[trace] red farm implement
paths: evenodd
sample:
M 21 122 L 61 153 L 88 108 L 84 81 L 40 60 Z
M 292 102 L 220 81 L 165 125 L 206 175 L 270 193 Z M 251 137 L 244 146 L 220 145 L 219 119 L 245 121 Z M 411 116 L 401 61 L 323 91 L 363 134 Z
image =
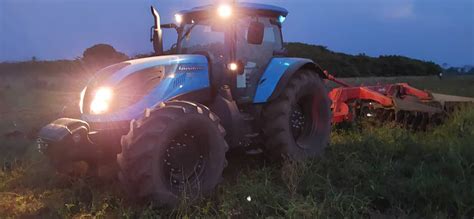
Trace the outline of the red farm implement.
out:
M 474 98 L 453 96 L 433 93 L 412 87 L 406 83 L 402 83 L 370 86 L 353 86 L 343 81 L 337 79 L 326 71 L 324 71 L 328 80 L 332 81 L 341 86 L 333 89 L 329 93 L 329 97 L 332 101 L 331 107 L 333 114 L 332 124 L 337 124 L 345 122 L 352 122 L 359 118 L 364 118 L 371 117 L 383 122 L 393 121 L 402 124 L 407 128 L 415 130 L 425 130 L 429 124 L 439 124 L 446 115 L 461 105 L 469 103 L 474 103 Z

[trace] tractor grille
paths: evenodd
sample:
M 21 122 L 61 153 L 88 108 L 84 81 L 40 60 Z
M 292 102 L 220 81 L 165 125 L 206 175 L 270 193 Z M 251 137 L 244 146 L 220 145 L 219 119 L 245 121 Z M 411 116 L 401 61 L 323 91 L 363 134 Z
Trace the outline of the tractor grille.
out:
M 181 86 L 185 83 L 186 75 L 185 73 L 180 73 L 180 75 L 179 73 L 173 81 L 172 84 L 172 89 L 177 88 Z

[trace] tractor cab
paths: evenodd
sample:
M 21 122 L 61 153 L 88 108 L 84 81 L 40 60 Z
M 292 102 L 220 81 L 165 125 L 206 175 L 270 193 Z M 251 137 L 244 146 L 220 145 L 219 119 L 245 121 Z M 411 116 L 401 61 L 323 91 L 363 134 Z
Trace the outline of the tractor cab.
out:
M 177 54 L 198 54 L 206 56 L 209 61 L 212 72 L 210 73 L 212 85 L 219 87 L 226 84 L 231 85 L 232 92 L 238 102 L 252 102 L 256 89 L 256 84 L 273 57 L 285 54 L 281 30 L 283 22 L 288 14 L 288 10 L 278 7 L 252 3 L 236 3 L 229 5 L 208 5 L 178 12 L 175 16 L 176 23 L 160 25 L 158 12 L 152 7 L 152 11 L 155 18 L 153 41 L 156 55 L 164 54 L 162 50 L 161 28 L 175 28 L 178 34 L 178 38 L 171 51 Z

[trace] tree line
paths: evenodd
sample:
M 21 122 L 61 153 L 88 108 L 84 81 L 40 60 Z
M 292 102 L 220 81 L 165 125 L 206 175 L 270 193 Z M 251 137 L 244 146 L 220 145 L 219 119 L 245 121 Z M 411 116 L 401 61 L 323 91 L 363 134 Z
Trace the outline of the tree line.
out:
M 113 47 L 107 44 L 97 44 L 87 49 L 83 52 L 82 56 L 72 60 L 39 61 L 35 56 L 30 61 L 18 62 L 6 62 L 0 63 L 0 77 L 3 75 L 18 75 L 33 74 L 38 75 L 45 74 L 49 76 L 78 74 L 86 72 L 90 74 L 100 69 L 112 64 L 124 61 L 129 59 L 129 57 L 123 53 L 118 51 Z
M 370 57 L 364 54 L 352 55 L 330 51 L 325 46 L 312 45 L 301 43 L 288 43 L 286 46 L 289 57 L 299 57 L 311 59 L 327 70 L 339 77 L 359 77 L 382 76 L 409 76 L 436 75 L 443 71 L 441 67 L 433 62 L 417 60 L 402 56 L 390 55 L 375 57 Z M 97 44 L 85 50 L 82 57 L 72 60 L 43 61 L 39 61 L 34 57 L 31 61 L 21 62 L 0 63 L 0 75 L 21 73 L 26 74 L 34 73 L 51 75 L 58 74 L 72 74 L 87 71 L 90 73 L 109 65 L 129 59 L 130 57 L 118 51 L 111 46 L 106 44 Z M 142 54 L 136 57 L 144 57 Z
M 418 60 L 402 56 L 394 55 L 387 55 L 376 57 L 371 57 L 364 54 L 352 55 L 330 51 L 325 46 L 312 45 L 301 43 L 288 43 L 286 46 L 290 57 L 298 57 L 307 58 L 312 60 L 319 64 L 322 68 L 339 77 L 359 77 L 382 76 L 411 76 L 436 75 L 442 72 L 444 70 L 440 66 L 432 62 Z

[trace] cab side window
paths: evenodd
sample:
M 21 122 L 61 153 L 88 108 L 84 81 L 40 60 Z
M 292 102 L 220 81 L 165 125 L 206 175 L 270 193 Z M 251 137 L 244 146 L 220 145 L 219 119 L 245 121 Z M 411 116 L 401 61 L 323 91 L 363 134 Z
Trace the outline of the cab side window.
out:
M 238 25 L 237 38 L 237 57 L 245 62 L 251 62 L 257 64 L 257 66 L 264 66 L 273 56 L 274 51 L 280 51 L 282 48 L 282 43 L 281 32 L 280 27 L 272 23 L 268 17 L 247 17 L 241 19 Z M 265 25 L 263 43 L 259 45 L 248 44 L 247 39 L 247 35 L 250 23 L 256 21 L 257 21 Z
M 272 44 L 274 50 L 278 50 L 282 49 L 282 41 L 280 32 L 280 28 L 278 26 L 271 24 L 271 26 L 267 26 L 265 27 L 264 36 L 264 44 Z

